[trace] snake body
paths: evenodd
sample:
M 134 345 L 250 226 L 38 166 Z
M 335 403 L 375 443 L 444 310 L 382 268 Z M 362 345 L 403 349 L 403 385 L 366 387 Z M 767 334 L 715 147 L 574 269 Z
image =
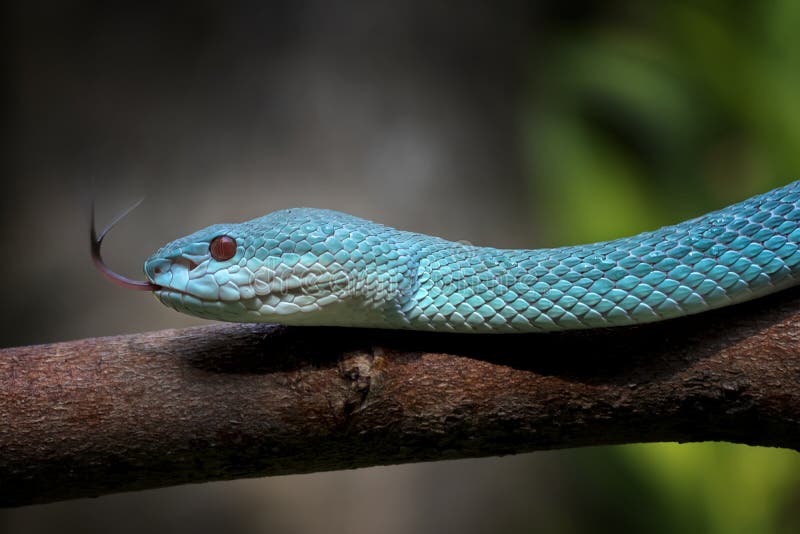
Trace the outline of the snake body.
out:
M 305 208 L 281 210 L 244 223 L 214 225 L 167 244 L 145 262 L 145 271 L 158 299 L 176 310 L 205 318 L 241 322 L 272 322 L 303 325 L 336 325 L 455 332 L 538 332 L 629 325 L 669 319 L 745 301 L 800 283 L 800 181 L 783 187 L 689 221 L 629 237 L 591 244 L 532 250 L 507 250 L 474 246 L 395 229 L 335 211 Z M 210 254 L 210 242 L 220 235 L 235 240 L 235 252 L 230 259 L 219 261 Z

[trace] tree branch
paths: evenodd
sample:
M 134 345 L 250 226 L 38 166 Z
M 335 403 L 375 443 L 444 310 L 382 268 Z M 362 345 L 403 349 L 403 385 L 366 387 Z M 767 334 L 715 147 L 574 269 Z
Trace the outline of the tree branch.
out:
M 800 449 L 800 290 L 794 289 L 750 303 L 687 318 L 640 327 L 555 334 L 481 336 L 226 324 L 0 350 L 0 505 L 12 506 L 193 482 L 329 470 L 418 461 L 505 454 L 544 449 L 633 442 L 718 440 Z

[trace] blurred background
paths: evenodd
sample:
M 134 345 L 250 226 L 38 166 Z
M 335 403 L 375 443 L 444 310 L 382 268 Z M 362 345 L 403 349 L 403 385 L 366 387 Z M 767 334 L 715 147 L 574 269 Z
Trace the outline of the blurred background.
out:
M 470 2 L 285 0 L 268 2 L 114 3 L 87 1 L 3 2 L 3 190 L 0 213 L 6 256 L 0 267 L 4 282 L 0 345 L 5 347 L 191 325 L 202 321 L 172 312 L 147 295 L 116 289 L 91 269 L 87 242 L 88 199 L 95 194 L 101 223 L 144 194 L 147 201 L 108 238 L 105 256 L 113 269 L 140 278 L 142 261 L 164 242 L 215 222 L 244 220 L 284 207 L 309 206 L 342 210 L 400 228 L 500 247 L 554 246 L 618 237 L 682 220 L 800 178 L 800 3 L 794 0 L 734 1 Z M 0 511 L 0 533 L 182 532 L 416 532 L 793 532 L 800 532 L 800 456 L 795 452 L 721 444 L 651 444 L 573 450 L 186 486 Z

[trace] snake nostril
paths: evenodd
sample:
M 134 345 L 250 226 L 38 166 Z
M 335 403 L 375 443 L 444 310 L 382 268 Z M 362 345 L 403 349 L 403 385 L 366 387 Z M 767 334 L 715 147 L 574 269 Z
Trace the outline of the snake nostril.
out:
M 151 280 L 169 273 L 170 267 L 170 262 L 161 258 L 151 259 L 146 262 L 144 269 L 146 274 Z

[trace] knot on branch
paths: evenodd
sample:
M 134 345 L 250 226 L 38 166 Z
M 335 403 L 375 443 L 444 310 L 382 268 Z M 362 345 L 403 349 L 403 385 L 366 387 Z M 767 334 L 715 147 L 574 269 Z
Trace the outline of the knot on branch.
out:
M 360 351 L 345 353 L 339 363 L 339 374 L 345 381 L 349 390 L 344 403 L 344 416 L 349 416 L 361 410 L 367 405 L 371 392 L 378 389 L 381 383 L 382 375 L 386 368 L 387 361 L 381 348 L 375 347 L 369 352 Z

